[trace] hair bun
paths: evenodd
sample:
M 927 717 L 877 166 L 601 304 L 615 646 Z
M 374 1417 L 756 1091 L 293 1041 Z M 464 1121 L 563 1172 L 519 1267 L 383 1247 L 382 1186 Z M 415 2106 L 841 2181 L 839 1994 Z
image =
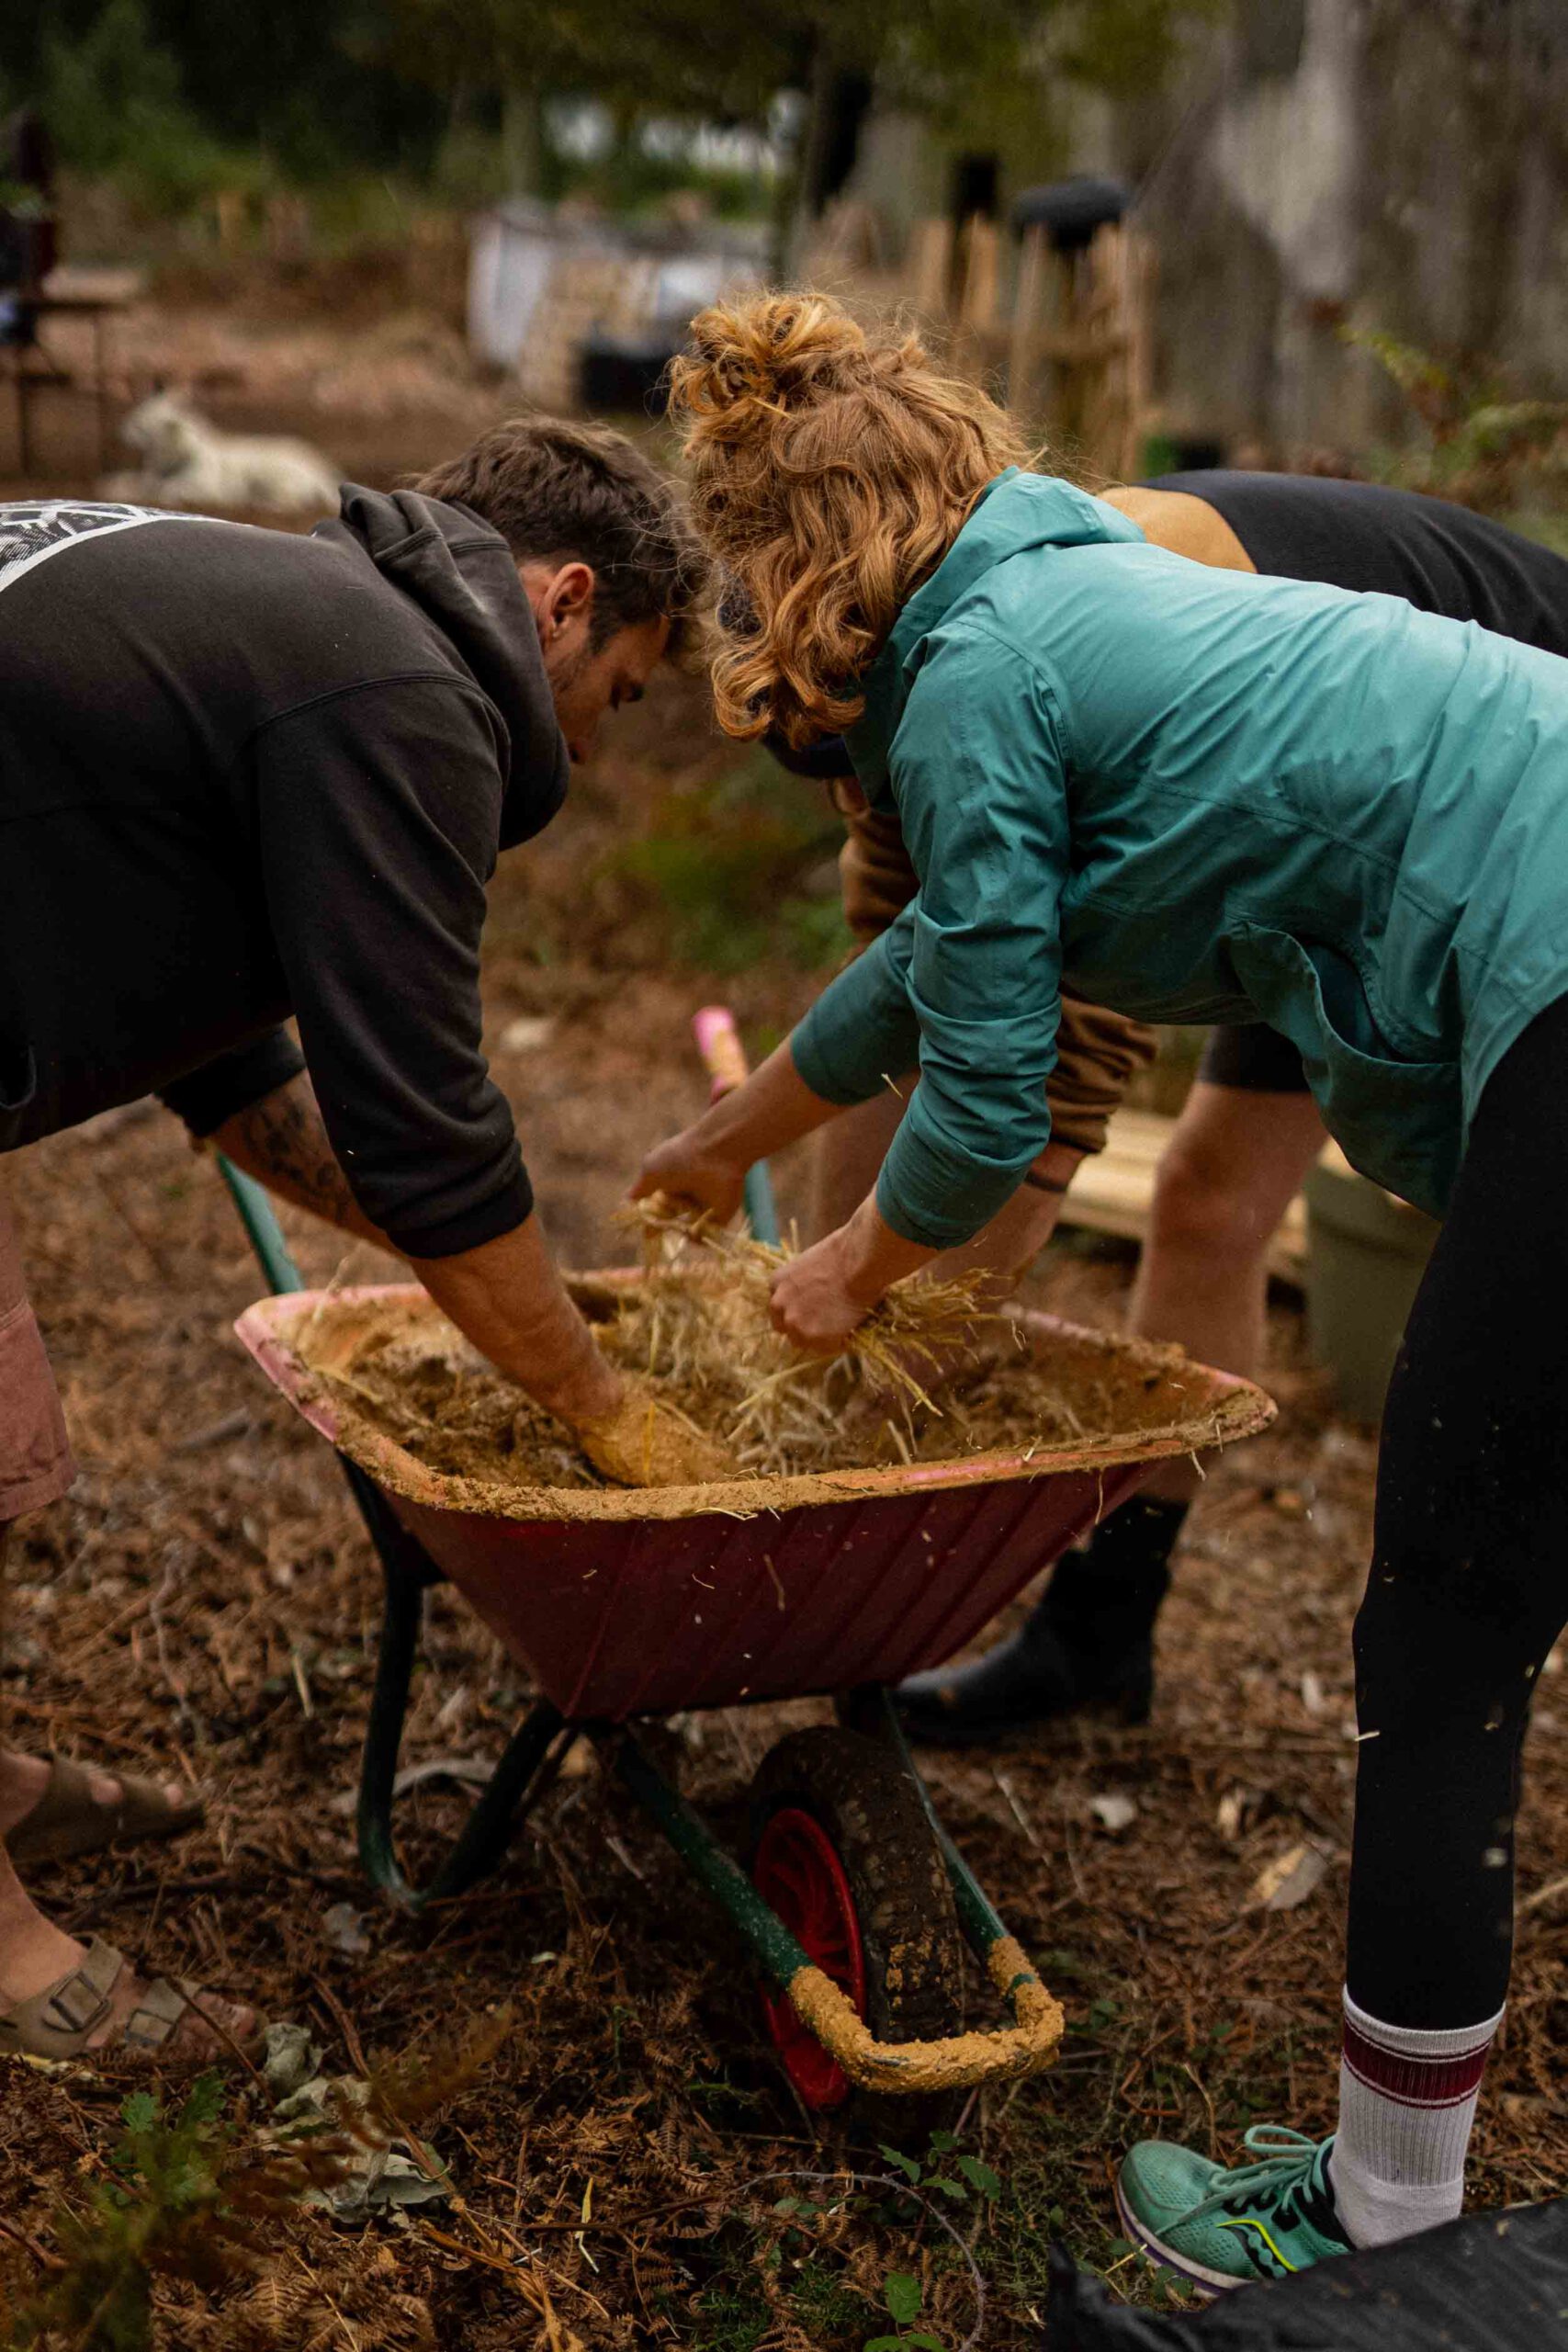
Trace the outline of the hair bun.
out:
M 671 380 L 671 402 L 713 437 L 739 438 L 767 413 L 773 416 L 807 406 L 868 368 L 869 356 L 865 334 L 849 315 L 822 298 L 807 295 L 780 295 L 712 306 L 693 320 L 693 349 L 673 363 Z

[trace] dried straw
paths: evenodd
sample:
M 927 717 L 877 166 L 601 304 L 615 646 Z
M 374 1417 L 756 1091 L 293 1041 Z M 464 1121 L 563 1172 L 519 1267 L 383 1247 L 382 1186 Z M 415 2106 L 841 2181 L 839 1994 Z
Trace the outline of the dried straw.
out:
M 769 1312 L 772 1281 L 793 1252 L 721 1232 L 699 1232 L 641 1214 L 646 1262 L 642 1282 L 626 1285 L 590 1276 L 572 1285 L 609 1358 L 647 1383 L 669 1407 L 724 1444 L 743 1477 L 799 1475 L 1062 1444 L 1129 1416 L 1097 1359 L 1045 1369 L 1020 1352 L 1012 1319 L 986 1304 L 983 1276 L 942 1282 L 917 1275 L 896 1284 L 836 1359 L 801 1353 L 773 1329 Z M 311 1368 L 347 1416 L 390 1437 L 434 1470 L 485 1484 L 516 1488 L 592 1487 L 602 1483 L 562 1425 L 488 1363 L 439 1315 L 396 1306 L 347 1351 L 333 1346 Z
M 930 1392 L 974 1362 L 983 1337 L 1010 1335 L 1008 1319 L 984 1303 L 986 1278 L 977 1273 L 947 1281 L 915 1275 L 895 1284 L 835 1358 L 801 1352 L 774 1330 L 770 1317 L 771 1284 L 795 1250 L 705 1226 L 690 1227 L 642 1206 L 626 1213 L 644 1235 L 644 1278 L 604 1334 L 606 1351 L 671 1395 L 698 1422 L 724 1437 L 746 1469 L 756 1475 L 796 1473 L 843 1462 L 846 1433 L 853 1431 L 857 1460 L 913 1459 L 926 1422 L 945 1413 Z

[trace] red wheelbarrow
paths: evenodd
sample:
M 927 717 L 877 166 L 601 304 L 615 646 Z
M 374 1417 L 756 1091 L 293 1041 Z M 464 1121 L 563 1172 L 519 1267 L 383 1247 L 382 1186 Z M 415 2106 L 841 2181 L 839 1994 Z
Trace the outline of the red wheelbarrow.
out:
M 357 1808 L 361 1859 L 378 1888 L 409 1908 L 461 1890 L 491 1863 L 577 1736 L 585 1732 L 745 1939 L 768 1983 L 767 2027 L 801 2100 L 819 2111 L 854 2101 L 881 2135 L 928 2125 L 972 2085 L 1033 2074 L 1052 2063 L 1063 2016 L 937 1818 L 886 1693 L 890 1683 L 953 1655 L 1040 1570 L 1130 1494 L 1155 1461 L 1225 1443 L 1265 1426 L 1274 1408 L 1257 1387 L 1163 1351 L 1029 1315 L 1027 1342 L 1058 1366 L 1088 1359 L 1116 1396 L 1115 1427 L 1070 1444 L 889 1468 L 757 1481 L 750 1514 L 713 1510 L 703 1488 L 533 1494 L 525 1510 L 501 1517 L 385 1437 L 347 1436 L 295 1345 L 308 1317 L 315 1362 L 352 1341 L 373 1305 L 423 1300 L 417 1288 L 322 1295 L 295 1291 L 251 1307 L 236 1327 L 263 1370 L 341 1453 L 385 1567 L 387 1604 Z M 433 1883 L 414 1890 L 395 1860 L 391 1825 L 393 1786 L 425 1584 L 448 1577 L 541 1690 Z M 734 1860 L 651 1760 L 633 1724 L 675 1712 L 818 1693 L 836 1701 L 840 1721 L 783 1738 L 756 1774 L 750 1871 Z M 228 1170 L 276 1291 L 298 1284 L 263 1195 Z M 981 1959 L 1011 2021 L 964 2032 L 964 1943 Z

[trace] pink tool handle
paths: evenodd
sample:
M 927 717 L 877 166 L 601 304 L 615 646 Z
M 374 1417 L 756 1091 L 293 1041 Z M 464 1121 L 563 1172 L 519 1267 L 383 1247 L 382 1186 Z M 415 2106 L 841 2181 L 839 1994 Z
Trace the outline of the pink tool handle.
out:
M 700 1053 L 712 1080 L 711 1100 L 716 1100 L 745 1082 L 749 1073 L 748 1062 L 731 1012 L 725 1006 L 705 1006 L 694 1013 L 691 1026 Z

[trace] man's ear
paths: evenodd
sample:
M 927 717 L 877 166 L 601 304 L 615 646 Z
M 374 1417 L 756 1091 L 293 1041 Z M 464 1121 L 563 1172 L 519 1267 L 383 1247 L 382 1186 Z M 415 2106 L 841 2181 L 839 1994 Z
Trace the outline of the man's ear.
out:
M 535 612 L 542 647 L 546 648 L 575 620 L 587 618 L 592 607 L 596 582 L 592 568 L 578 560 L 551 571 L 547 564 L 530 564 L 521 567 L 525 588 Z

